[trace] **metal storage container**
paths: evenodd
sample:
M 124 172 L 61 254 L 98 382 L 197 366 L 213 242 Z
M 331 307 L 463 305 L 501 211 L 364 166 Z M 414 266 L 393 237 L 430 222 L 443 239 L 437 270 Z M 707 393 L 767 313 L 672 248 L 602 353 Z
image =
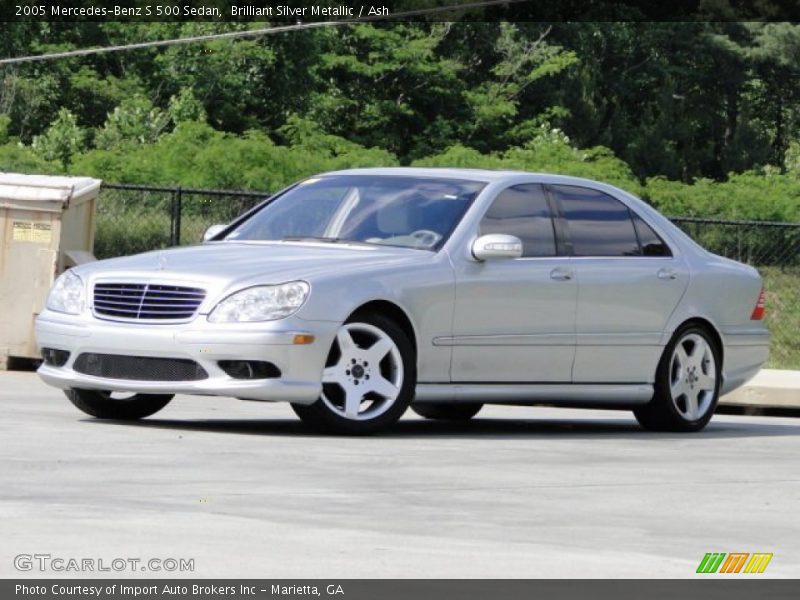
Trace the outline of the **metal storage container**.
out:
M 0 172 L 0 369 L 7 368 L 9 358 L 40 358 L 33 334 L 34 319 L 44 306 L 49 289 L 56 276 L 71 266 L 92 260 L 96 201 L 101 181 L 93 178 L 27 175 Z

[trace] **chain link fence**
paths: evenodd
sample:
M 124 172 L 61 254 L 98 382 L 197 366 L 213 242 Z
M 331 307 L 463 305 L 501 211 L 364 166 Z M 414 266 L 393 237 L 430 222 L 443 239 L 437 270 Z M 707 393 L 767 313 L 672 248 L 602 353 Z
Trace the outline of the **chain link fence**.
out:
M 229 222 L 267 197 L 269 193 L 183 188 L 175 188 L 120 184 L 104 184 L 97 202 L 97 223 L 94 253 L 99 259 L 126 255 L 173 246 L 195 244 L 201 241 L 203 233 L 210 224 Z
M 95 255 L 99 258 L 107 258 L 173 246 L 195 244 L 201 241 L 203 232 L 212 224 L 229 222 L 267 197 L 270 193 L 161 187 L 134 185 L 104 184 L 98 201 Z M 673 217 L 672 221 L 702 245 L 717 254 L 750 264 L 758 268 L 765 280 L 768 325 L 773 335 L 769 367 L 800 369 L 800 224 L 753 221 L 738 221 L 682 217 Z

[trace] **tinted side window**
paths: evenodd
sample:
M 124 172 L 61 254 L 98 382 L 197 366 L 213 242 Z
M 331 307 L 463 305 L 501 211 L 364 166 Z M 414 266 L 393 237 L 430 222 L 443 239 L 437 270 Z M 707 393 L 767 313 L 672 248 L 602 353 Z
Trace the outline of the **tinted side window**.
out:
M 671 251 L 667 245 L 641 217 L 632 211 L 631 212 L 634 224 L 639 240 L 643 256 L 658 256 L 667 257 L 672 256 Z
M 630 212 L 626 206 L 614 198 L 596 190 L 575 186 L 552 186 L 553 191 L 560 202 L 572 242 L 574 255 L 579 256 L 640 256 L 640 249 Z
M 539 184 L 513 186 L 500 193 L 484 216 L 480 224 L 480 235 L 499 233 L 513 235 L 519 238 L 523 244 L 523 257 L 556 256 L 555 237 L 552 218 L 543 188 Z

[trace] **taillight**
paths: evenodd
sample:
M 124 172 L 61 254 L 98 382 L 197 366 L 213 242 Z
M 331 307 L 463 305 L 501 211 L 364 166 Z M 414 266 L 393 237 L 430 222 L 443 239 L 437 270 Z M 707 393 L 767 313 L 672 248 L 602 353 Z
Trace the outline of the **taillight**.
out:
M 763 288 L 762 288 L 758 298 L 757 302 L 753 311 L 751 315 L 751 320 L 759 320 L 763 319 L 765 311 L 765 293 Z

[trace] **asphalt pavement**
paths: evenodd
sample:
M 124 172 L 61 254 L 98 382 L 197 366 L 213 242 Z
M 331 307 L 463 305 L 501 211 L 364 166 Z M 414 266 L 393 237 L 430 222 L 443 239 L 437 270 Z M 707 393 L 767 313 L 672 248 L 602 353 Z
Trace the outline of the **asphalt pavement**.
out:
M 800 419 L 717 415 L 704 433 L 683 435 L 649 433 L 640 429 L 630 413 L 530 407 L 489 407 L 467 424 L 435 423 L 409 414 L 386 434 L 363 438 L 328 437 L 309 434 L 286 405 L 245 402 L 232 399 L 179 396 L 159 414 L 137 423 L 103 422 L 83 415 L 57 390 L 45 386 L 33 373 L 0 371 L 0 577 L 139 576 L 136 572 L 17 571 L 16 556 L 36 554 L 65 559 L 91 559 L 108 567 L 114 559 L 193 559 L 194 572 L 146 572 L 147 576 L 303 578 L 432 577 L 691 577 L 706 552 L 767 552 L 775 555 L 763 576 L 800 577 Z

